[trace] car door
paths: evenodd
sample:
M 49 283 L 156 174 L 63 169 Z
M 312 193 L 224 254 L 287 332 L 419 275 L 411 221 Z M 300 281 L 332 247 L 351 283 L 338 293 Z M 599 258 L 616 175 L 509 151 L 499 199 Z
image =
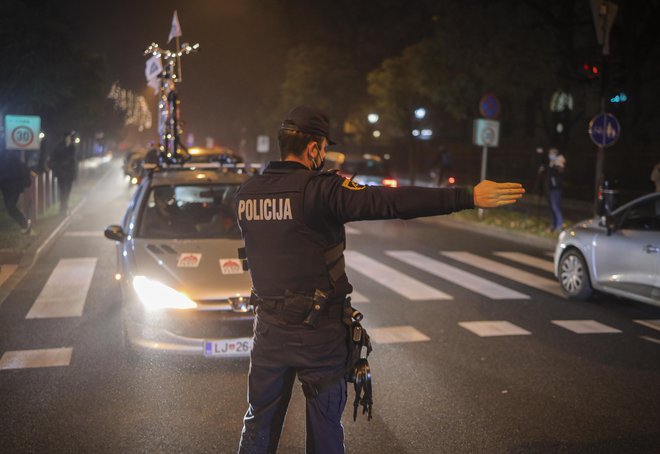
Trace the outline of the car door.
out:
M 634 294 L 647 298 L 659 299 L 660 293 L 660 280 L 659 276 L 660 264 L 660 194 L 656 197 L 647 197 L 632 205 L 622 213 L 617 221 L 617 228 L 609 235 L 598 236 L 594 249 L 597 279 L 602 287 Z

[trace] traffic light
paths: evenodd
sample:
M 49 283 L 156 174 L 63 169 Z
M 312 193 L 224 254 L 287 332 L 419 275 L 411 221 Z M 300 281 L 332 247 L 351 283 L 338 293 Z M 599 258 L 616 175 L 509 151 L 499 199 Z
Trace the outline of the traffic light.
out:
M 627 93 L 621 92 L 610 98 L 610 103 L 625 103 L 628 99 L 628 98 L 626 94 Z
M 589 79 L 596 79 L 600 77 L 600 67 L 597 65 L 588 63 L 584 63 L 581 70 L 583 75 Z

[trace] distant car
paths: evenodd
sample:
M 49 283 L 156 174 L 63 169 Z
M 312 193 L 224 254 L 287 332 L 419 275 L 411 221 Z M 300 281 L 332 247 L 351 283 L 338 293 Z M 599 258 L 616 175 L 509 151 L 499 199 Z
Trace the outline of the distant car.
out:
M 368 154 L 354 155 L 348 154 L 344 156 L 339 165 L 340 174 L 347 178 L 351 178 L 357 183 L 363 185 L 370 185 L 398 187 L 398 180 L 391 175 L 384 159 L 378 155 L 372 154 Z
M 143 162 L 147 152 L 146 148 L 136 148 L 126 153 L 122 167 L 125 175 L 128 177 L 131 184 L 139 184 L 141 178 Z
M 555 274 L 559 281 L 563 292 L 569 299 L 586 300 L 596 291 L 615 295 L 646 303 L 660 306 L 660 193 L 652 193 L 634 200 L 615 210 L 611 214 L 583 221 L 561 232 L 554 254 Z
M 248 355 L 251 349 L 253 311 L 249 303 L 251 280 L 237 251 L 243 245 L 235 216 L 234 196 L 240 184 L 248 179 L 250 175 L 224 169 L 188 168 L 182 166 L 177 169 L 154 169 L 146 174 L 131 200 L 121 224 L 108 226 L 104 236 L 117 242 L 117 279 L 121 284 L 123 337 L 129 352 L 154 351 L 225 357 Z

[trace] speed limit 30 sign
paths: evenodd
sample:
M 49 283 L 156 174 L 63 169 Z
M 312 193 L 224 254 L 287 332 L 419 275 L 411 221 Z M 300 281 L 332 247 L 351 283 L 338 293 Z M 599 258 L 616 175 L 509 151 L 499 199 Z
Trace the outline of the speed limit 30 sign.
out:
M 29 116 L 5 115 L 5 144 L 7 149 L 22 150 L 40 150 L 40 142 L 39 135 L 41 131 L 41 121 L 39 116 Z

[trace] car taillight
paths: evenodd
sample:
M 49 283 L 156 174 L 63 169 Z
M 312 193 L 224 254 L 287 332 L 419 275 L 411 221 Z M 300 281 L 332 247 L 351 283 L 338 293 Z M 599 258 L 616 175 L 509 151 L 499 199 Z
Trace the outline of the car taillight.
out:
M 398 187 L 398 181 L 395 179 L 394 179 L 387 178 L 382 180 L 382 185 L 395 188 Z
M 449 177 L 447 181 L 448 181 L 448 184 L 455 184 L 456 182 L 456 178 L 452 176 L 453 177 Z

